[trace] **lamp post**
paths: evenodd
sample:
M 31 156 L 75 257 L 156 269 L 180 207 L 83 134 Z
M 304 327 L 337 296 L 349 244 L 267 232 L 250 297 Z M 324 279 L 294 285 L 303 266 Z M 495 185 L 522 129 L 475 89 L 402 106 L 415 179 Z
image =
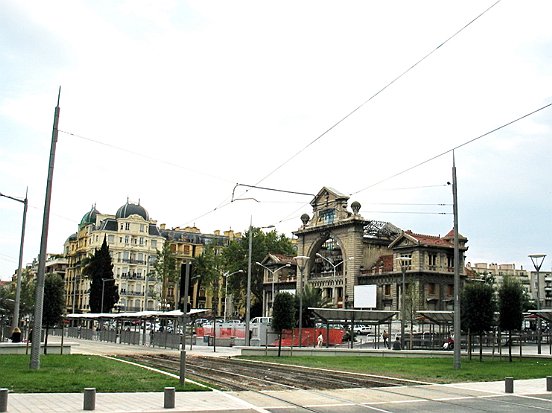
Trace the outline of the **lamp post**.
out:
M 19 327 L 20 294 L 21 292 L 22 265 L 24 240 L 25 236 L 26 219 L 28 204 L 27 191 L 25 197 L 23 200 L 0 193 L 0 197 L 4 197 L 24 204 L 23 212 L 22 227 L 20 243 L 19 257 L 17 274 L 16 289 L 16 294 L 14 308 L 14 312 L 12 322 L 12 328 Z
M 290 263 L 286 264 L 279 267 L 275 270 L 272 270 L 259 262 L 256 262 L 256 264 L 262 267 L 271 273 L 272 279 L 272 307 L 274 302 L 275 286 L 275 274 L 280 270 L 284 268 L 289 267 L 292 265 Z
M 303 274 L 305 267 L 308 262 L 309 258 L 308 256 L 296 256 L 294 258 L 298 266 L 300 271 L 299 288 L 297 288 L 299 297 L 299 346 L 302 347 L 302 319 L 303 307 L 302 303 L 303 289 Z
M 402 274 L 401 300 L 401 348 L 404 349 L 405 322 L 405 291 L 406 287 L 405 283 L 406 271 L 410 265 L 412 258 L 407 256 L 402 256 L 395 259 L 400 261 L 401 270 Z
M 316 255 L 324 260 L 332 266 L 333 270 L 333 277 L 335 280 L 336 276 L 336 270 L 338 266 L 344 263 L 344 260 L 339 261 L 336 265 L 330 260 L 319 253 L 316 253 Z M 344 268 L 343 275 L 343 298 L 342 296 L 343 303 L 342 307 L 346 309 L 346 302 L 345 298 L 346 294 L 346 277 L 345 270 Z M 353 257 L 349 257 L 348 260 L 352 260 L 355 258 Z
M 104 296 L 105 282 L 110 281 L 115 281 L 115 279 L 111 278 L 102 278 L 102 288 L 101 305 L 101 311 L 99 312 L 103 313 L 104 311 Z
M 542 265 L 547 254 L 530 254 L 529 256 L 531 259 L 533 264 L 536 271 L 537 287 L 537 310 L 541 310 L 540 295 L 540 276 L 539 272 Z M 541 319 L 539 314 L 537 321 L 537 346 L 538 354 L 541 354 Z
M 228 302 L 227 297 L 228 299 L 228 292 L 227 294 L 228 286 L 228 277 L 237 273 L 243 273 L 244 271 L 240 269 L 231 273 L 227 272 L 223 274 L 223 276 L 225 279 L 225 301 L 224 318 L 224 322 L 226 322 L 227 314 Z

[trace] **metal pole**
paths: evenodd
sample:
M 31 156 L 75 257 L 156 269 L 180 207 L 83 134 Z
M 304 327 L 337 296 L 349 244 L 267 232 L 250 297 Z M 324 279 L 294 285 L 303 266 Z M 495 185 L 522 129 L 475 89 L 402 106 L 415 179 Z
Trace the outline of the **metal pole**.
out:
M 223 273 L 223 275 L 225 278 L 225 301 L 224 318 L 224 322 L 226 322 L 227 317 L 228 301 L 228 297 L 227 293 L 228 289 L 228 274 L 224 275 Z
M 251 283 L 252 261 L 252 234 L 253 230 L 252 223 L 252 217 L 250 218 L 249 235 L 248 260 L 247 286 L 246 303 L 246 329 L 245 340 L 246 346 L 250 346 L 250 330 L 249 332 L 250 324 L 250 317 L 251 295 Z
M 302 298 L 303 292 L 302 294 L 303 288 L 302 290 L 303 282 L 303 270 L 304 272 L 303 266 L 300 266 L 300 279 L 299 300 L 299 347 L 302 347 L 302 321 L 303 307 Z
M 541 319 L 540 314 L 537 318 L 537 351 L 540 356 L 541 353 Z M 540 266 L 536 268 L 537 286 L 537 310 L 541 310 L 540 295 Z
M 39 261 L 37 278 L 35 302 L 34 323 L 31 352 L 30 369 L 40 369 L 40 355 L 41 333 L 43 314 L 44 286 L 45 280 L 45 269 L 50 209 L 53 175 L 55 160 L 55 153 L 58 135 L 58 126 L 60 110 L 59 104 L 60 98 L 61 86 L 59 89 L 57 104 L 55 110 L 49 163 L 45 199 Z
M 405 331 L 405 318 L 406 314 L 405 303 L 405 283 L 406 267 L 405 265 L 401 265 L 402 276 L 401 299 L 401 349 L 404 349 L 405 339 L 404 341 Z
M 100 313 L 103 313 L 104 311 L 104 295 L 105 281 L 106 283 L 107 279 L 102 279 L 102 289 L 101 304 Z
M 23 202 L 24 206 L 23 212 L 22 227 L 19 256 L 18 269 L 17 273 L 16 294 L 14 308 L 14 316 L 12 321 L 12 325 L 14 328 L 19 326 L 20 301 L 21 287 L 22 270 L 23 250 L 25 234 L 26 220 L 27 211 L 28 205 L 28 200 L 27 196 L 28 192 L 28 188 Z
M 454 349 L 454 369 L 461 369 L 461 319 L 460 286 L 460 265 L 459 242 L 458 215 L 457 184 L 457 180 L 454 151 L 453 150 L 453 165 L 452 169 L 453 191 L 453 204 L 454 226 L 454 338 L 455 342 Z

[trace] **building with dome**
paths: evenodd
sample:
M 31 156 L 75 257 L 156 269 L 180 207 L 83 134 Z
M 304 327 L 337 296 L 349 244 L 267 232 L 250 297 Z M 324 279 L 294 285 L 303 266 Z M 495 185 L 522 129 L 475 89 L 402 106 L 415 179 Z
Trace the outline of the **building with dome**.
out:
M 124 311 L 159 310 L 159 282 L 152 276 L 153 262 L 157 255 L 157 251 L 162 249 L 165 239 L 161 235 L 156 221 L 151 219 L 147 211 L 140 203 L 134 203 L 128 201 L 118 209 L 115 215 L 103 214 L 98 211 L 95 205 L 83 215 L 78 227 L 78 231 L 68 237 L 64 245 L 64 253 L 68 264 L 65 275 L 67 312 L 89 312 L 89 295 L 90 281 L 82 276 L 83 260 L 93 254 L 95 250 L 100 248 L 105 237 L 112 257 L 114 277 L 119 288 L 119 310 Z

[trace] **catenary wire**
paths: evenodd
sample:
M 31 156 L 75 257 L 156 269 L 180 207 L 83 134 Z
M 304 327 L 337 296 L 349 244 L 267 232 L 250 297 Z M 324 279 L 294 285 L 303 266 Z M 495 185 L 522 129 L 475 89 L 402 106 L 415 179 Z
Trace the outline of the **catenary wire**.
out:
M 390 176 L 352 193 L 349 195 L 355 195 L 366 190 L 392 179 L 432 161 L 478 140 L 515 123 L 526 118 L 547 108 L 552 106 L 552 102 L 545 105 L 537 109 L 523 115 L 513 120 L 503 124 L 485 133 L 456 146 L 436 155 L 403 170 Z
M 258 185 L 276 172 L 311 146 L 317 142 L 368 103 L 395 83 L 421 63 L 428 58 L 443 46 L 459 34 L 494 7 L 502 0 L 498 0 L 487 8 L 445 40 L 389 82 L 367 99 L 332 125 L 321 134 L 315 138 L 305 146 L 255 183 Z

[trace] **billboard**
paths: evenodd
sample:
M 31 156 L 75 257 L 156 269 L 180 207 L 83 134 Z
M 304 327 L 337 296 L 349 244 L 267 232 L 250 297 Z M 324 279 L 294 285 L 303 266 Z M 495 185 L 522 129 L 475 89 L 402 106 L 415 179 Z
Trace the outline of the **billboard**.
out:
M 376 305 L 377 285 L 354 285 L 354 308 L 370 308 L 375 309 Z

